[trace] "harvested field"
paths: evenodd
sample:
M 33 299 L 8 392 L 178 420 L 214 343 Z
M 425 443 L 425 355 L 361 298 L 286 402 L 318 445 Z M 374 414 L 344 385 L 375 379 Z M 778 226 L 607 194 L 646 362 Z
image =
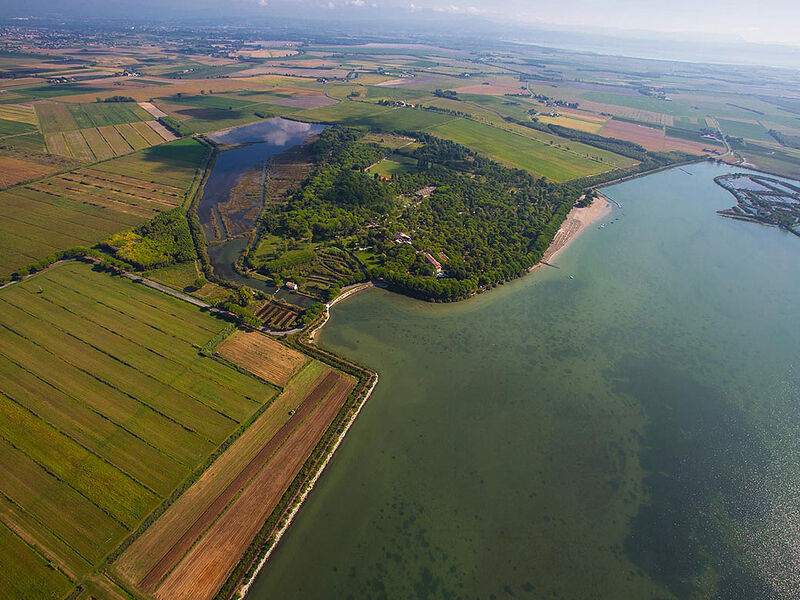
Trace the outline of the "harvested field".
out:
M 58 167 L 54 165 L 43 164 L 22 158 L 18 158 L 13 156 L 4 155 L 0 157 L 0 187 L 7 187 L 21 182 L 39 178 L 47 175 L 55 171 Z
M 0 595 L 4 596 L 21 586 L 54 585 L 59 592 L 13 593 L 10 597 L 62 597 L 84 577 L 243 422 L 274 397 L 276 389 L 197 352 L 224 324 L 197 308 L 133 282 L 93 271 L 88 265 L 74 262 L 59 265 L 0 291 L 0 503 L 0 521 L 12 528 L 20 541 L 16 545 L 0 533 L 0 565 L 13 564 L 16 582 L 0 577 Z M 31 562 L 31 581 L 21 580 L 25 546 L 33 556 L 44 556 L 57 568 L 39 575 Z
M 599 133 L 604 136 L 635 142 L 652 151 L 666 151 L 677 150 L 695 154 L 706 154 L 705 148 L 720 148 L 712 141 L 706 144 L 673 137 L 666 135 L 663 128 L 655 128 L 612 119 L 602 129 Z
M 580 103 L 581 108 L 587 110 L 599 113 L 604 113 L 622 117 L 628 119 L 665 126 L 674 126 L 674 119 L 672 115 L 635 108 L 611 104 L 605 104 L 597 102 L 582 100 Z
M 56 251 L 75 246 L 90 246 L 111 234 L 138 224 L 158 213 L 183 204 L 186 191 L 194 179 L 207 148 L 193 140 L 180 140 L 172 143 L 160 145 L 146 151 L 96 165 L 90 168 L 10 188 L 0 193 L 0 276 L 6 276 L 19 267 L 36 261 Z
M 318 399 L 313 410 L 276 451 L 268 462 L 252 479 L 250 483 L 187 553 L 156 590 L 154 595 L 161 600 L 212 599 L 275 507 L 286 489 L 297 475 L 310 454 L 345 402 L 355 383 L 353 379 L 342 376 L 327 377 L 315 389 L 310 396 L 325 396 Z M 306 407 L 307 398 L 301 407 Z
M 137 584 L 153 571 L 163 558 L 207 510 L 209 506 L 229 488 L 233 482 L 284 426 L 291 416 L 290 412 L 295 409 L 334 371 L 319 362 L 313 362 L 300 372 L 286 389 L 242 435 L 233 445 L 216 460 L 194 485 L 189 488 L 156 522 L 123 553 L 115 565 L 115 570 L 132 583 Z
M 608 119 L 591 119 L 574 116 L 563 115 L 558 117 L 538 116 L 538 121 L 548 124 L 553 124 L 578 130 L 591 133 L 599 133 L 599 132 Z
M 0 119 L 2 119 L 25 123 L 36 126 L 38 123 L 33 105 L 27 104 L 4 104 L 0 106 Z
M 129 153 L 133 151 L 133 147 L 131 146 L 114 126 L 103 126 L 96 129 L 110 147 L 116 157 L 117 156 Z
M 157 121 L 147 121 L 146 124 L 161 137 L 164 141 L 172 141 L 177 139 L 177 136 L 159 122 Z
M 237 331 L 217 347 L 217 354 L 223 358 L 276 385 L 283 386 L 287 384 L 295 373 L 301 369 L 308 361 L 307 357 L 263 334 L 255 332 Z
M 161 110 L 151 102 L 139 102 L 138 105 L 147 112 L 154 117 L 159 118 L 168 116 L 167 114 Z

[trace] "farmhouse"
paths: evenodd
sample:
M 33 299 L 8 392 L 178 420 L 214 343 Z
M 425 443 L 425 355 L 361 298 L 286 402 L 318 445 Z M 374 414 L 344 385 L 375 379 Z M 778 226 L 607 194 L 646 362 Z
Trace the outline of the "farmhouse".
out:
M 396 234 L 394 241 L 399 244 L 404 243 L 408 243 L 408 244 L 412 243 L 412 239 L 407 233 L 403 232 L 400 232 Z
M 442 268 L 441 264 L 427 251 L 423 253 L 427 261 L 435 268 L 437 272 L 442 272 Z
M 298 287 L 299 286 L 295 283 L 291 281 L 287 281 L 285 285 L 286 288 L 293 291 L 297 291 Z

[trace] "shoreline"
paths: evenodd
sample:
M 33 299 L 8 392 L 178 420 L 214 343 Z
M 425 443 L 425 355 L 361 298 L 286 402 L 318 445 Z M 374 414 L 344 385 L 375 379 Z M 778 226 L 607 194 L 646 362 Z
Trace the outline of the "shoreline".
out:
M 556 233 L 550 245 L 540 261 L 529 269 L 529 273 L 534 271 L 544 266 L 559 268 L 551 263 L 563 249 L 567 247 L 590 225 L 611 213 L 613 209 L 612 204 L 605 196 L 600 195 L 589 206 L 580 208 L 573 207 Z
M 356 409 L 351 416 L 325 459 L 298 498 L 294 506 L 285 518 L 284 522 L 276 533 L 273 542 L 260 559 L 254 571 L 238 588 L 239 597 L 245 599 L 258 576 L 278 547 L 281 540 L 287 532 L 306 500 L 325 470 L 376 387 L 380 379 L 378 373 L 374 371 L 375 375 L 373 382 Z M 590 206 L 581 208 L 573 208 L 556 234 L 542 261 L 530 269 L 530 272 L 552 260 L 580 234 L 586 227 L 612 212 L 612 205 L 605 197 L 601 196 L 594 200 Z M 329 321 L 331 308 L 336 304 L 364 290 L 375 286 L 370 282 L 361 284 L 356 284 L 345 291 L 326 306 L 326 314 L 321 323 L 308 333 L 308 343 L 316 346 L 316 335 Z
M 303 490 L 294 502 L 294 506 L 288 514 L 284 516 L 284 521 L 276 533 L 272 543 L 260 559 L 252 574 L 244 580 L 238 588 L 238 598 L 245 599 L 255 581 L 273 553 L 277 549 L 282 538 L 286 534 L 303 505 L 327 467 L 366 403 L 371 396 L 379 381 L 379 373 L 372 371 L 374 377 L 372 383 L 356 409 L 352 414 L 322 463 L 308 482 Z M 313 335 L 327 322 L 330 315 L 328 310 L 325 320 L 310 333 L 308 344 L 314 344 Z M 346 297 L 353 295 L 361 290 L 370 288 L 371 284 L 361 284 L 350 290 Z

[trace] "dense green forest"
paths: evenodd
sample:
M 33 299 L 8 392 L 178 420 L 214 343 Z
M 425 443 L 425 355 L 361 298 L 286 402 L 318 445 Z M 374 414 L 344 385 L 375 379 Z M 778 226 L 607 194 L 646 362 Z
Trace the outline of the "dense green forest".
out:
M 388 155 L 390 150 L 377 144 L 361 142 L 362 131 L 336 126 L 326 129 L 310 148 L 316 167 L 311 175 L 286 203 L 267 205 L 261 219 L 261 235 L 285 240 L 284 252 L 271 255 L 267 261 L 252 257 L 250 266 L 277 280 L 302 279 L 310 275 L 301 268 L 314 262 L 316 255 L 334 247 L 358 257 L 363 269 L 350 269 L 334 283 L 339 286 L 370 277 L 381 279 L 409 294 L 433 300 L 452 300 L 463 298 L 477 290 L 520 276 L 540 259 L 582 190 L 578 185 L 552 183 L 543 178 L 536 179 L 525 171 L 504 167 L 459 144 L 421 133 L 397 132 L 416 139 L 419 147 L 404 154 L 416 161 L 416 168 L 397 173 L 388 181 L 366 172 L 367 168 Z M 427 188 L 428 193 L 417 195 L 417 191 Z

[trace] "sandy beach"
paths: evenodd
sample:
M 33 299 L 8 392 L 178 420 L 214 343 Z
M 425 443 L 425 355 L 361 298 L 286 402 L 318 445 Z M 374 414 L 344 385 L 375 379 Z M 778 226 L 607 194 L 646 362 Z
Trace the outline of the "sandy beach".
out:
M 560 251 L 572 241 L 589 225 L 609 214 L 613 206 L 603 197 L 597 197 L 590 206 L 582 208 L 573 208 L 570 212 L 545 253 L 541 262 L 533 268 L 536 268 L 544 263 L 552 263 Z

